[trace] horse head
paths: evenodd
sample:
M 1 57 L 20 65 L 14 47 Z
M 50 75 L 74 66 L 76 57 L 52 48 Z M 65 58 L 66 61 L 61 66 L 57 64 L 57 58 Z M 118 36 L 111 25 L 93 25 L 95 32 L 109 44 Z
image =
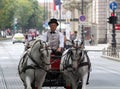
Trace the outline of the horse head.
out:
M 72 64 L 73 69 L 77 69 L 80 62 L 83 61 L 84 53 L 83 48 L 84 50 L 83 43 L 83 42 L 78 41 L 74 41 L 73 46 L 72 44 L 72 49 L 71 47 L 69 51 L 71 56 Z
M 38 63 L 41 67 L 41 65 L 45 67 L 45 66 L 49 66 L 50 68 L 50 55 L 51 51 L 49 47 L 48 48 L 47 43 L 41 40 L 36 40 L 33 44 L 31 48 L 29 53 L 31 57 L 31 59 L 35 61 L 38 67 Z M 47 69 L 49 69 L 48 67 Z

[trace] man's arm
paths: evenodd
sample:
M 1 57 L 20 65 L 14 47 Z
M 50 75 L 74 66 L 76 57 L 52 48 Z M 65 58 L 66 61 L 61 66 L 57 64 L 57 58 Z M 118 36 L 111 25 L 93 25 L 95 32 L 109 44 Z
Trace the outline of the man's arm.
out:
M 59 33 L 59 37 L 60 35 L 59 40 L 60 44 L 59 45 L 60 48 L 64 48 L 64 35 L 61 33 Z

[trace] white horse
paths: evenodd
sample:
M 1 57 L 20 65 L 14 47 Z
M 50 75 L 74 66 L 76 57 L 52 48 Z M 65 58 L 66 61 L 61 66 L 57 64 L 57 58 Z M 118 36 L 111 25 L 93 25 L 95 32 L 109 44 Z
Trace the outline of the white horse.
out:
M 89 58 L 86 51 L 85 51 L 82 43 L 77 41 L 76 41 L 74 45 L 73 43 L 73 47 L 68 49 L 65 51 L 64 52 L 61 59 L 60 70 L 63 72 L 66 82 L 67 85 L 65 86 L 72 86 L 72 89 L 86 89 L 86 83 L 88 83 L 89 76 L 91 63 L 90 62 Z
M 23 56 L 22 56 L 18 66 L 19 75 L 24 84 L 25 88 L 26 89 L 41 89 L 42 86 L 44 82 L 47 71 L 48 70 L 50 69 L 50 55 L 51 51 L 50 50 L 46 48 L 46 44 L 42 41 L 40 40 L 36 40 L 32 46 L 32 47 L 27 50 L 23 53 Z

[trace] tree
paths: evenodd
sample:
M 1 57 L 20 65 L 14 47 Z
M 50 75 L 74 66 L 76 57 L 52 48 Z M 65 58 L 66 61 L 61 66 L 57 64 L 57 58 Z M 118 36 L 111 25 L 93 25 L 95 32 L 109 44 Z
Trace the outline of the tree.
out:
M 1 22 L 0 27 L 1 29 L 5 29 L 7 27 L 13 27 L 14 25 L 14 18 L 17 18 L 17 24 L 18 22 L 17 26 L 20 28 L 18 29 L 24 29 L 22 30 L 29 28 L 34 28 L 39 29 L 37 28 L 42 28 L 43 16 L 43 8 L 41 8 L 38 4 L 37 0 L 0 0 L 0 24 Z

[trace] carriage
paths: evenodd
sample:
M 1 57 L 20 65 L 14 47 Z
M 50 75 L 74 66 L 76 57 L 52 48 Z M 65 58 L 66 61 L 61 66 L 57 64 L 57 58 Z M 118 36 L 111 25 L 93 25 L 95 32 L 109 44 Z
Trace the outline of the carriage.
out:
M 61 55 L 56 55 L 52 53 L 51 56 L 50 60 L 51 68 L 47 74 L 44 82 L 43 86 L 54 87 L 59 87 L 57 86 L 62 87 L 64 86 L 65 88 L 65 81 L 63 77 L 63 75 L 60 71 L 60 65 L 61 59 Z
M 88 82 L 90 71 L 90 61 L 86 51 L 82 50 L 79 51 L 81 52 L 77 54 L 77 55 L 84 56 L 78 59 L 82 59 L 83 60 L 78 60 L 78 62 L 80 62 L 78 65 L 83 68 L 85 65 L 85 74 L 87 71 L 87 77 L 84 78 L 85 82 L 81 77 L 82 76 L 78 76 L 76 81 L 76 79 L 73 79 L 77 77 L 75 76 L 79 75 L 78 71 L 74 70 L 74 68 L 72 68 L 71 60 L 72 61 L 74 61 L 72 57 L 71 57 L 70 61 L 69 59 L 70 56 L 73 55 L 73 57 L 76 57 L 76 54 L 78 50 L 78 49 L 82 47 L 80 46 L 75 46 L 74 44 L 74 50 L 72 49 L 65 50 L 62 55 L 58 55 L 51 53 L 49 54 L 51 55 L 47 57 L 49 58 L 50 56 L 50 62 L 46 63 L 43 63 L 48 66 L 49 64 L 51 67 L 47 69 L 42 67 L 41 65 L 40 67 L 36 60 L 27 53 L 25 53 L 21 60 L 19 64 L 18 70 L 20 70 L 20 67 L 24 65 L 20 65 L 20 63 L 23 63 L 23 59 L 24 59 L 26 55 L 29 55 L 28 56 L 26 60 L 33 60 L 31 61 L 35 63 L 32 63 L 32 66 L 27 66 L 28 75 L 30 76 L 32 75 L 29 75 L 31 71 L 29 73 L 29 69 L 35 70 L 35 69 L 40 70 L 45 73 L 41 76 L 39 77 L 43 77 L 43 80 L 41 84 L 40 82 L 40 87 L 38 85 L 34 82 L 36 82 L 35 79 L 37 79 L 41 81 L 42 79 L 35 78 L 35 74 L 36 75 L 34 71 L 33 74 L 34 77 L 31 81 L 30 79 L 24 80 L 23 80 L 22 76 L 23 78 L 24 73 L 22 73 L 19 71 L 20 76 L 23 81 L 24 81 L 26 81 L 26 84 L 25 83 L 25 82 L 24 82 L 25 88 L 26 89 L 39 89 L 41 87 L 64 87 L 66 89 L 85 89 L 87 88 L 82 88 L 82 86 L 85 86 Z M 39 50 L 38 51 L 43 55 L 41 52 L 45 52 L 48 53 L 48 49 L 47 51 L 45 46 L 45 49 L 43 46 L 43 48 L 39 48 Z M 86 62 L 84 62 L 84 58 L 88 61 Z M 36 45 L 35 43 L 39 42 L 39 41 L 35 42 L 34 41 L 34 45 Z M 72 74 L 72 76 L 67 76 L 70 74 Z M 38 64 L 34 66 L 33 65 L 33 64 Z M 32 87 L 33 88 L 29 88 L 31 85 Z M 42 43 L 40 40 L 40 45 Z M 69 60 L 70 62 L 69 64 L 68 62 Z M 84 54 L 81 53 L 84 52 Z M 65 64 L 68 63 L 68 65 Z M 85 75 L 83 74 L 82 74 L 83 76 Z M 41 47 L 41 45 L 39 46 Z M 34 48 L 33 46 L 32 48 Z M 67 52 L 67 56 L 66 54 Z M 65 58 L 65 62 L 64 60 Z M 28 86 L 29 86 L 28 88 L 27 87 Z M 44 51 L 43 50 L 44 48 Z M 75 53 L 75 56 L 74 55 Z M 84 71 L 83 72 L 84 74 Z

